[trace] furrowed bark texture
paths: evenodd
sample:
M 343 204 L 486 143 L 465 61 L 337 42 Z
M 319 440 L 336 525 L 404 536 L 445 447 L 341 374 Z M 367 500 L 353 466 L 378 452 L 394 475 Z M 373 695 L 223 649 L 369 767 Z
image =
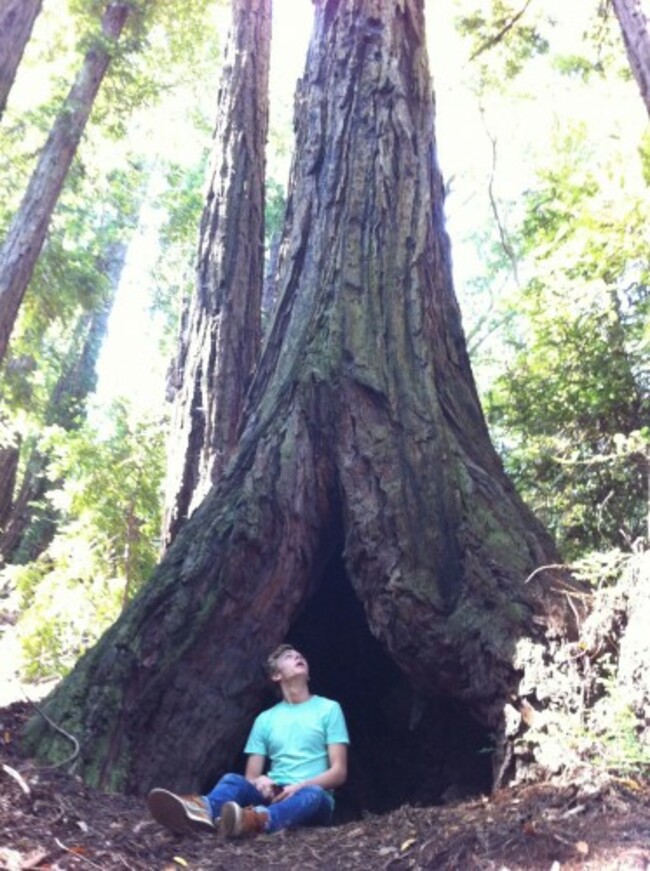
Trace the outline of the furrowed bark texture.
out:
M 643 7 L 643 0 L 612 0 L 612 4 L 620 25 L 624 42 L 630 65 L 648 113 L 650 116 L 650 33 L 648 29 L 648 19 Z
M 181 530 L 151 582 L 126 613 L 51 697 L 48 712 L 81 739 L 83 776 L 107 786 L 142 791 L 157 783 L 187 790 L 232 763 L 260 701 L 264 681 L 258 664 L 272 645 L 282 640 L 315 590 L 330 580 L 323 569 L 337 547 L 372 632 L 422 696 L 446 695 L 462 701 L 477 718 L 503 736 L 503 705 L 536 695 L 531 676 L 570 622 L 570 610 L 549 570 L 524 583 L 534 568 L 557 561 L 552 543 L 517 497 L 489 440 L 470 369 L 450 271 L 449 247 L 443 224 L 443 189 L 436 163 L 432 103 L 421 0 L 319 0 L 314 34 L 296 106 L 297 146 L 280 267 L 280 301 L 249 397 L 240 449 L 217 486 Z M 49 746 L 34 724 L 42 753 Z
M 15 78 L 16 72 L 22 58 L 25 47 L 31 36 L 34 23 L 42 8 L 42 0 L 0 0 L 0 119 L 5 109 L 7 99 Z
M 0 362 L 4 359 L 10 337 L 18 312 L 44 241 L 52 214 L 90 113 L 93 103 L 111 59 L 110 44 L 117 42 L 130 12 L 129 4 L 113 3 L 107 7 L 102 20 L 101 37 L 87 53 L 81 70 L 53 126 L 0 253 Z
M 235 0 L 232 5 L 232 26 L 220 90 L 211 175 L 201 223 L 196 288 L 183 318 L 179 352 L 173 378 L 177 387 L 168 455 L 168 476 L 163 538 L 166 545 L 173 539 L 181 523 L 193 511 L 219 477 L 236 446 L 245 394 L 258 360 L 261 340 L 261 300 L 264 260 L 264 154 L 268 124 L 268 81 L 271 28 L 271 0 Z

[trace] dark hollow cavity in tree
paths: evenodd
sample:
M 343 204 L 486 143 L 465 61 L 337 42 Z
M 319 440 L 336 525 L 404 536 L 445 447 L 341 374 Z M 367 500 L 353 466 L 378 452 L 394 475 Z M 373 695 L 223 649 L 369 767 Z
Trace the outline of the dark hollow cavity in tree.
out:
M 490 792 L 492 784 L 492 750 L 494 739 L 490 732 L 473 718 L 458 700 L 440 696 L 427 699 L 415 693 L 406 678 L 370 631 L 362 608 L 352 588 L 340 553 L 327 563 L 317 589 L 290 629 L 286 640 L 302 652 L 309 660 L 312 692 L 339 700 L 344 710 L 351 739 L 348 783 L 337 791 L 336 819 L 344 821 L 360 817 L 364 812 L 383 813 L 407 804 L 434 805 L 473 795 Z M 264 706 L 273 705 L 277 700 L 270 690 Z M 246 759 L 242 754 L 235 764 L 242 769 Z

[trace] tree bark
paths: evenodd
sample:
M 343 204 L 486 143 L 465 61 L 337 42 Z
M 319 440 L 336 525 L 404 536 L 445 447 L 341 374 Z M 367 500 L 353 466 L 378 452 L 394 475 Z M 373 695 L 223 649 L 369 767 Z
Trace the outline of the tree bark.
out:
M 630 65 L 648 113 L 650 116 L 650 34 L 648 30 L 648 20 L 643 8 L 643 0 L 612 0 L 613 8 L 618 19 Z
M 80 770 L 86 779 L 110 788 L 143 791 L 156 784 L 191 790 L 232 763 L 265 691 L 261 663 L 269 648 L 287 636 L 314 595 L 334 582 L 327 559 L 339 557 L 369 628 L 421 697 L 449 696 L 464 705 L 504 743 L 506 703 L 537 702 L 538 681 L 554 643 L 572 630 L 573 614 L 554 570 L 532 571 L 558 561 L 552 543 L 514 491 L 491 444 L 474 385 L 451 277 L 449 244 L 443 221 L 443 185 L 437 166 L 422 0 L 318 0 L 315 29 L 296 103 L 297 144 L 280 265 L 280 301 L 248 399 L 240 447 L 217 486 L 183 526 L 151 582 L 49 699 L 48 714 L 81 741 Z M 31 736 L 41 754 L 56 754 L 53 740 L 35 721 Z M 329 629 L 328 649 L 337 649 L 341 612 Z
M 110 3 L 102 17 L 101 36 L 87 53 L 81 70 L 53 126 L 0 253 L 0 362 L 4 359 L 12 330 L 23 298 L 42 247 L 52 214 L 90 113 L 95 98 L 111 59 L 112 45 L 118 40 L 130 12 L 130 6 L 125 3 Z
M 201 223 L 196 289 L 182 320 L 182 331 L 174 378 L 179 387 L 176 393 L 168 455 L 168 476 L 163 538 L 166 545 L 171 541 L 182 523 L 218 479 L 236 445 L 244 398 L 259 356 L 264 252 L 264 153 L 268 124 L 268 80 L 271 26 L 271 0 L 234 0 L 232 7 L 232 26 L 219 95 L 211 175 Z
M 42 0 L 0 0 L 0 119 L 4 113 L 9 93 L 13 85 L 17 69 L 22 58 L 25 47 L 31 36 L 34 23 L 42 8 Z

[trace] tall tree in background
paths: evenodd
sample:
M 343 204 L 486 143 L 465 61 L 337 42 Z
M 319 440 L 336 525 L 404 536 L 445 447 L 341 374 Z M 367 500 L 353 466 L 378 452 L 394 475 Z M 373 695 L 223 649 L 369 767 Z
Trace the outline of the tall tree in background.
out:
M 633 74 L 636 80 L 647 110 L 650 116 L 650 34 L 648 30 L 648 20 L 643 7 L 643 0 L 612 0 L 612 5 L 620 25 L 627 54 Z
M 292 631 L 309 601 L 335 587 L 331 560 L 338 560 L 365 625 L 422 698 L 452 697 L 505 741 L 504 706 L 528 697 L 544 705 L 543 674 L 555 641 L 569 631 L 573 612 L 552 570 L 531 572 L 557 560 L 553 544 L 515 493 L 490 442 L 473 381 L 451 277 L 449 246 L 443 222 L 443 186 L 437 168 L 422 0 L 319 0 L 306 71 L 296 101 L 297 142 L 280 268 L 280 298 L 275 319 L 251 389 L 240 447 L 218 483 L 181 529 L 150 583 L 48 700 L 48 714 L 81 741 L 80 770 L 89 781 L 140 791 L 160 782 L 183 790 L 231 764 L 265 690 L 260 664 L 268 648 Z M 340 604 L 329 627 L 327 655 L 334 664 L 344 612 Z M 35 721 L 32 733 L 41 753 L 53 752 L 51 732 Z M 377 654 L 366 651 L 344 659 L 346 673 Z
M 57 426 L 68 432 L 83 424 L 87 399 L 95 389 L 97 380 L 96 365 L 125 260 L 126 246 L 122 240 L 108 246 L 100 262 L 96 264 L 98 278 L 106 280 L 107 290 L 93 309 L 79 314 L 59 376 L 50 394 L 43 422 L 45 427 Z M 12 561 L 25 562 L 36 559 L 49 543 L 56 529 L 56 517 L 49 506 L 43 507 L 43 498 L 54 483 L 48 476 L 48 456 L 37 443 L 28 446 L 29 454 L 24 460 L 25 470 L 18 490 L 11 499 L 15 477 L 0 478 L 0 490 L 11 505 L 0 525 L 0 563 Z
M 268 82 L 271 32 L 271 0 L 233 0 L 230 37 L 219 95 L 211 175 L 201 223 L 196 287 L 182 318 L 180 345 L 172 376 L 172 386 L 176 389 L 173 420 L 168 455 L 168 479 L 163 538 L 166 545 L 174 538 L 180 524 L 196 507 L 222 472 L 236 445 L 245 395 L 258 359 L 261 334 L 261 302 L 264 256 L 264 156 L 268 125 Z
M 109 3 L 103 15 L 100 34 L 86 54 L 83 65 L 60 111 L 41 154 L 21 204 L 15 216 L 0 253 L 0 363 L 4 359 L 12 330 L 22 301 L 44 241 L 51 217 L 83 132 L 99 88 L 110 63 L 114 47 L 123 29 L 131 10 L 129 3 Z
M 0 118 L 2 117 L 12 85 L 26 45 L 31 35 L 34 23 L 42 8 L 42 0 L 0 0 Z

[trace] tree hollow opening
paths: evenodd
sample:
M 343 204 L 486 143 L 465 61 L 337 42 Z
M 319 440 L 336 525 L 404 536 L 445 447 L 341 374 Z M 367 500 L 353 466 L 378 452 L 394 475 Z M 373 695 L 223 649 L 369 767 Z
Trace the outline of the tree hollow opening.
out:
M 424 698 L 414 693 L 406 675 L 396 665 L 370 631 L 363 609 L 352 588 L 340 554 L 329 560 L 317 589 L 291 628 L 287 640 L 303 653 L 309 660 L 312 692 L 339 700 L 345 713 L 351 741 L 348 783 L 337 792 L 337 817 L 341 820 L 356 818 L 365 812 L 382 813 L 406 804 L 437 804 L 490 791 L 492 783 L 492 734 L 474 719 L 460 701 L 447 697 Z

